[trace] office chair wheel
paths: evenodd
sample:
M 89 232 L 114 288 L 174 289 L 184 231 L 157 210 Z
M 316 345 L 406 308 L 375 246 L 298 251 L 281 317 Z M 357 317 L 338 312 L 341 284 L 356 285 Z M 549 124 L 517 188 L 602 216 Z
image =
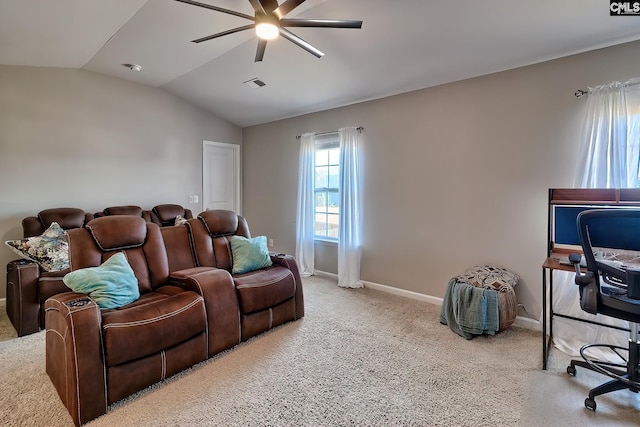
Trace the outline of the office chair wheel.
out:
M 595 400 L 590 398 L 586 398 L 584 403 L 586 408 L 590 410 L 595 412 L 597 406 Z
M 576 376 L 576 370 L 575 366 L 569 365 L 566 369 L 567 374 L 571 375 L 572 376 Z

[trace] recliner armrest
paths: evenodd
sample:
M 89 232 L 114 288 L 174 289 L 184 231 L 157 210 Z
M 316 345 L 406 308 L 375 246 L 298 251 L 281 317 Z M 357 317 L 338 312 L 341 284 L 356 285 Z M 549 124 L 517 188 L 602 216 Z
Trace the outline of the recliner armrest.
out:
M 286 268 L 290 270 L 294 277 L 296 285 L 295 299 L 296 309 L 296 319 L 304 318 L 304 302 L 302 282 L 296 260 L 292 255 L 280 254 L 269 254 L 274 265 L 278 265 Z
M 240 343 L 241 339 L 240 312 L 236 291 L 231 275 L 226 270 L 210 268 L 204 271 L 185 277 L 178 285 L 187 290 L 194 291 L 203 296 L 207 313 L 209 357 Z
M 107 405 L 105 370 L 103 356 L 100 307 L 85 294 L 68 292 L 53 296 L 45 302 L 46 348 L 46 370 L 62 401 L 67 408 L 77 426 L 106 413 Z
M 23 336 L 40 331 L 39 322 L 40 304 L 38 298 L 38 280 L 40 276 L 40 268 L 36 263 L 23 259 L 19 259 L 7 263 L 6 310 L 9 318 L 17 332 L 18 336 Z

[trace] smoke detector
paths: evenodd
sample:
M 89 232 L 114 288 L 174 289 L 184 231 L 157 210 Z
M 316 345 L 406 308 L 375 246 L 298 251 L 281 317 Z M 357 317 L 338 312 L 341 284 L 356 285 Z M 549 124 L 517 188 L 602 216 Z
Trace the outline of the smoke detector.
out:
M 133 71 L 141 71 L 142 67 L 141 65 L 135 64 L 122 64 L 123 66 L 128 68 Z

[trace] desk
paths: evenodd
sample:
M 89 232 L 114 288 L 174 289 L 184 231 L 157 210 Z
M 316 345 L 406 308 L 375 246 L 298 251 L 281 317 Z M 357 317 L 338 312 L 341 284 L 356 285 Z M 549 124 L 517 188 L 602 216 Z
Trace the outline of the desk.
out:
M 557 259 L 561 256 L 568 256 L 569 252 L 581 251 L 576 226 L 576 219 L 578 212 L 588 208 L 605 208 L 635 206 L 640 208 L 640 188 L 621 188 L 617 189 L 605 188 L 551 188 L 548 193 L 547 244 L 547 257 L 542 265 L 543 275 L 543 369 L 547 369 L 548 354 L 553 336 L 553 317 L 557 316 L 579 321 L 626 331 L 629 330 L 553 312 L 553 270 L 560 270 L 574 272 L 575 268 L 570 265 L 561 264 Z M 547 339 L 547 303 L 549 308 L 549 336 Z M 549 278 L 549 295 L 547 299 L 547 274 Z M 573 250 L 557 244 L 575 246 Z M 559 211 L 563 214 L 558 216 Z
M 570 265 L 561 264 L 558 259 L 562 256 L 567 256 L 567 253 L 551 253 L 551 256 L 546 259 L 542 265 L 543 277 L 543 287 L 542 302 L 543 308 L 542 319 L 543 361 L 543 370 L 547 370 L 548 354 L 552 345 L 553 333 L 553 317 L 556 316 L 615 329 L 628 332 L 629 329 L 616 326 L 608 325 L 599 322 L 558 313 L 553 312 L 553 271 L 556 270 L 575 272 L 575 268 Z M 549 335 L 547 338 L 547 303 L 549 311 Z M 547 275 L 549 278 L 549 291 L 547 294 Z M 586 268 L 582 267 L 581 271 L 586 273 Z

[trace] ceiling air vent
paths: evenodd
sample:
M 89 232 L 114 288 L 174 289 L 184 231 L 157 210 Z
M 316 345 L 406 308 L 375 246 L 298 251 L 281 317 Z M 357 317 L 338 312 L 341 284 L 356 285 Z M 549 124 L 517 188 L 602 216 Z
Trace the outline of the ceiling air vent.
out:
M 252 88 L 259 88 L 265 86 L 266 84 L 258 78 L 257 77 L 252 79 L 251 79 L 244 82 L 243 83 Z

